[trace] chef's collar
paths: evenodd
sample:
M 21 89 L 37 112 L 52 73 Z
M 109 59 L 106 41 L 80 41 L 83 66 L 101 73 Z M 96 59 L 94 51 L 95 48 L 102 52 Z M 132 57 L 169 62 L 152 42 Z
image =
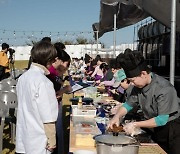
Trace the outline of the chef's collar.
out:
M 32 65 L 36 66 L 42 69 L 43 70 L 45 75 L 49 75 L 50 73 L 48 69 L 44 66 L 40 64 L 36 63 L 33 62 Z
M 147 92 L 151 87 L 154 82 L 153 77 L 154 79 L 154 75 L 151 71 L 150 76 L 151 74 L 151 82 L 142 89 L 144 91 L 142 92 Z

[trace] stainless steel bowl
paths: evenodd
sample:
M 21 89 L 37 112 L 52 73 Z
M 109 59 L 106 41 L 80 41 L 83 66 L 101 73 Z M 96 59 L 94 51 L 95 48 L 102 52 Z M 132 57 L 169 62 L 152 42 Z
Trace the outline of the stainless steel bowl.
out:
M 124 134 L 119 134 L 118 136 L 114 136 L 110 134 L 101 134 L 103 135 L 98 135 L 94 136 L 94 140 L 96 141 L 96 146 L 97 154 L 138 154 L 139 146 L 139 144 L 135 138 L 128 136 Z

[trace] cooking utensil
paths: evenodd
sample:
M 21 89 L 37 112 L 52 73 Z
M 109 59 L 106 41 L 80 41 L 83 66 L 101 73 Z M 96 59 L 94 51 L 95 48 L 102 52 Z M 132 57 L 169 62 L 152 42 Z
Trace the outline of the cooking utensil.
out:
M 100 134 L 102 135 L 98 135 L 94 136 L 94 140 L 96 141 L 96 146 L 97 154 L 138 154 L 139 144 L 135 138 L 128 136 L 124 134 L 119 134 L 118 136 L 114 136 L 110 134 Z

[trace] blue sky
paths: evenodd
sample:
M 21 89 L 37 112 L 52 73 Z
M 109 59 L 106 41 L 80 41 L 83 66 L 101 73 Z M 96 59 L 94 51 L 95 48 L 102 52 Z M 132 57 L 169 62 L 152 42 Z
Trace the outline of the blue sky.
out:
M 99 21 L 100 4 L 100 0 L 0 0 L 0 20 L 1 18 L 0 27 L 0 43 L 6 42 L 12 45 L 23 45 L 32 40 L 38 40 L 45 36 L 51 36 L 53 41 L 60 40 L 58 39 L 67 40 L 73 40 L 78 37 L 84 37 L 89 39 L 93 39 L 93 33 L 87 33 L 92 31 L 92 24 Z M 121 29 L 117 31 L 117 45 L 121 43 L 133 43 L 133 26 L 129 26 L 129 27 Z M 103 35 L 100 41 L 104 43 L 107 47 L 113 44 L 113 33 L 111 32 Z

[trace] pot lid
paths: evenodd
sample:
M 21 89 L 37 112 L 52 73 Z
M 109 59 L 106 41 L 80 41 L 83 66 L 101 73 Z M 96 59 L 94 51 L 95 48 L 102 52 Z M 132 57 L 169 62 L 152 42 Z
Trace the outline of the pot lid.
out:
M 132 137 L 122 134 L 117 135 L 119 136 L 114 136 L 110 134 L 100 134 L 102 135 L 98 135 L 94 137 L 94 140 L 96 140 L 96 142 L 103 143 L 103 144 L 116 145 L 126 145 L 133 144 L 137 143 L 136 139 Z

